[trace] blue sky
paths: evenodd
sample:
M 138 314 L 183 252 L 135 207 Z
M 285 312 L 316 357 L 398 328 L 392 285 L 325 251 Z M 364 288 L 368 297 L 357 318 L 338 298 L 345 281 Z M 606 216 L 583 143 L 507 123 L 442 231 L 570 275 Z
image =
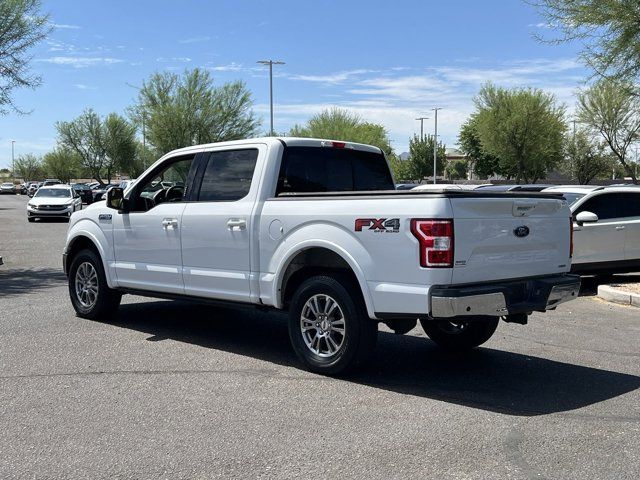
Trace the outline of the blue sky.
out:
M 43 154 L 56 144 L 55 121 L 73 119 L 89 106 L 103 115 L 113 111 L 122 113 L 136 98 L 135 87 L 156 70 L 182 71 L 196 67 L 209 69 L 217 84 L 236 79 L 244 80 L 253 94 L 256 114 L 263 119 L 262 129 L 268 130 L 268 78 L 266 69 L 255 61 L 270 58 L 286 61 L 286 65 L 274 67 L 275 129 L 282 132 L 327 107 L 335 105 L 351 109 L 371 121 L 383 124 L 391 135 L 393 148 L 399 153 L 407 149 L 409 137 L 419 130 L 418 116 L 429 116 L 424 129 L 433 132 L 433 106 L 444 107 L 439 113 L 439 133 L 447 146 L 455 145 L 459 126 L 473 110 L 472 100 L 481 84 L 489 80 L 502 87 L 534 86 L 551 92 L 572 111 L 576 89 L 583 86 L 588 73 L 576 60 L 579 45 L 553 45 L 537 43 L 533 34 L 553 35 L 533 7 L 521 0 L 384 1 L 380 0 L 357 1 L 219 0 L 214 1 L 112 0 L 107 2 L 60 0 L 42 2 L 56 27 L 47 40 L 33 50 L 32 70 L 43 77 L 43 85 L 35 91 L 16 91 L 15 100 L 22 109 L 33 111 L 28 115 L 11 114 L 0 118 L 0 168 L 11 164 L 10 139 L 15 139 L 16 156 L 25 153 Z

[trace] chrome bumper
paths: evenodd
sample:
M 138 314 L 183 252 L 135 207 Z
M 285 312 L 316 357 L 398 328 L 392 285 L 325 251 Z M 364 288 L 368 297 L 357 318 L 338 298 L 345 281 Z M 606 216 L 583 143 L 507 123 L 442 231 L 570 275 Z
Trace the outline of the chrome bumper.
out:
M 562 303 L 578 298 L 580 287 L 580 277 L 572 275 L 558 275 L 554 276 L 481 285 L 472 285 L 455 287 L 434 287 L 431 292 L 430 299 L 431 303 L 430 316 L 434 318 L 447 318 L 465 316 L 501 316 L 553 309 Z

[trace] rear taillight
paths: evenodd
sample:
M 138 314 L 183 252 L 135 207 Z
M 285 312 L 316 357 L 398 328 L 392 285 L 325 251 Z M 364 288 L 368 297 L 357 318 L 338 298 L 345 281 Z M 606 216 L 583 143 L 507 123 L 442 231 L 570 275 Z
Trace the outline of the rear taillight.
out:
M 574 229 L 573 218 L 571 218 L 569 219 L 570 223 L 570 258 L 572 257 L 573 253 L 573 243 Z
M 454 252 L 454 243 L 453 220 L 449 219 L 411 219 L 411 232 L 415 236 L 419 243 L 419 248 L 420 266 L 428 268 L 449 268 L 453 266 Z

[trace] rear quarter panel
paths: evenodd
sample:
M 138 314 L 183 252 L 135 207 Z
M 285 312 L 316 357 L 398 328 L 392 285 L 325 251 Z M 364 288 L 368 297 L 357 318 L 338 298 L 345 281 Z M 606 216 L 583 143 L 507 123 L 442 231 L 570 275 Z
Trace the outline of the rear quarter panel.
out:
M 374 317 L 376 312 L 413 313 L 427 313 L 428 286 L 435 284 L 449 284 L 451 280 L 451 269 L 424 269 L 419 266 L 418 242 L 410 231 L 410 218 L 451 218 L 450 201 L 443 197 L 391 198 L 374 196 L 363 198 L 280 198 L 266 201 L 261 214 L 259 231 L 260 257 L 260 293 L 262 302 L 280 307 L 280 282 L 289 263 L 297 253 L 306 248 L 323 247 L 338 253 L 354 270 L 364 294 L 369 316 Z M 399 228 L 382 230 L 365 227 L 360 232 L 355 229 L 356 219 L 398 219 Z

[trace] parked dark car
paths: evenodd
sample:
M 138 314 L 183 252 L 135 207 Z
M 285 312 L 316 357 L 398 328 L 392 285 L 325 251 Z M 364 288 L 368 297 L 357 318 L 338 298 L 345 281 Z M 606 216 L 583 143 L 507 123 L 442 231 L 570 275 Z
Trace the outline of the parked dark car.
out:
M 93 201 L 94 202 L 100 201 L 106 199 L 106 192 L 112 188 L 118 186 L 117 184 L 108 184 L 93 190 L 92 189 Z
M 83 203 L 88 204 L 93 203 L 93 191 L 88 185 L 81 183 L 76 183 L 71 185 L 74 190 L 81 198 Z

